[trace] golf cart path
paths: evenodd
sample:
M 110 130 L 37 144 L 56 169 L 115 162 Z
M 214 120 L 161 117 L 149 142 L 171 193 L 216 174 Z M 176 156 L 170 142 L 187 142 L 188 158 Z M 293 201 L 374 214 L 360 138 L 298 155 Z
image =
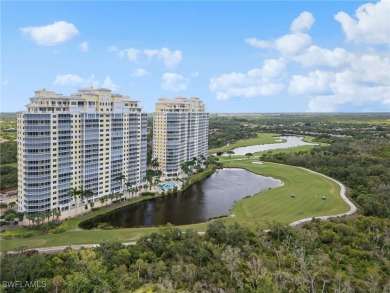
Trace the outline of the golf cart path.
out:
M 306 168 L 300 167 L 296 167 L 307 171 L 324 177 L 334 182 L 339 185 L 340 189 L 340 197 L 349 205 L 350 209 L 349 211 L 343 213 L 331 215 L 321 216 L 314 217 L 317 219 L 321 219 L 322 220 L 331 218 L 340 217 L 346 215 L 350 215 L 354 214 L 357 210 L 357 208 L 354 204 L 346 195 L 346 189 L 344 185 L 340 182 L 332 178 L 320 173 L 311 170 Z M 310 218 L 306 218 L 295 221 L 291 223 L 290 222 L 290 226 L 296 226 L 303 223 L 308 222 L 309 222 L 314 218 L 312 217 Z

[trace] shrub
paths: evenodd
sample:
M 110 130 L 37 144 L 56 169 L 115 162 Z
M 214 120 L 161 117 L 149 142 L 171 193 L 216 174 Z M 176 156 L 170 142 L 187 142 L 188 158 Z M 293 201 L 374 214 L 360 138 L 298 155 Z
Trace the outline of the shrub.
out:
M 55 234 L 60 234 L 65 232 L 67 231 L 63 228 L 58 228 L 60 227 L 53 229 L 48 232 Z
M 141 196 L 155 196 L 155 193 L 151 192 L 145 192 L 141 193 Z
M 14 222 L 13 220 L 13 225 L 18 225 L 19 223 L 19 221 L 15 220 Z
M 30 232 L 25 232 L 27 233 L 23 233 L 15 235 L 15 237 L 20 238 L 29 238 L 33 236 L 34 235 Z
M 100 207 L 95 207 L 91 209 L 93 210 L 91 211 L 96 211 L 100 210 Z
M 115 228 L 107 223 L 99 223 L 97 227 L 98 229 L 109 230 L 113 229 Z

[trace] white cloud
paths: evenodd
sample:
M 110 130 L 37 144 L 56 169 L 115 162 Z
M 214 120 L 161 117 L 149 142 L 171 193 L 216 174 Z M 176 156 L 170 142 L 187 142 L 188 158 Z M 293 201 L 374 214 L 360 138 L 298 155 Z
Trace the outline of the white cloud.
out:
M 301 32 L 307 29 L 310 29 L 313 24 L 314 24 L 315 20 L 315 19 L 311 13 L 306 11 L 304 12 L 302 12 L 297 18 L 293 20 L 292 24 L 291 22 L 290 30 L 295 33 Z
M 27 27 L 19 29 L 24 33 L 30 35 L 39 45 L 50 46 L 59 44 L 67 41 L 78 35 L 79 33 L 78 29 L 72 24 L 64 21 L 59 21 L 52 24 L 44 26 L 38 27 Z
M 53 83 L 54 85 L 69 86 L 77 86 L 81 85 L 85 82 L 84 78 L 81 77 L 77 75 L 71 74 L 66 74 L 64 75 L 57 75 L 55 80 Z
M 102 85 L 103 88 L 107 88 L 112 90 L 114 91 L 118 89 L 118 86 L 117 85 L 113 83 L 112 78 L 111 80 L 110 76 L 107 76 L 103 82 Z
M 79 46 L 80 50 L 84 52 L 88 52 L 89 50 L 89 46 L 88 42 L 85 41 L 79 44 Z
M 321 112 L 330 111 L 335 111 L 341 106 L 345 104 L 364 106 L 374 104 L 386 111 L 390 111 L 390 77 L 388 73 L 390 72 L 390 63 L 388 57 L 381 58 L 379 55 L 370 55 L 366 54 L 361 56 L 354 56 L 351 60 L 349 66 L 340 72 L 328 73 L 333 76 L 328 81 L 328 92 L 321 95 L 317 95 L 310 99 L 308 106 L 309 111 Z M 306 93 L 309 93 L 308 88 Z
M 285 63 L 283 59 L 267 59 L 261 68 L 251 70 L 246 73 L 240 73 L 234 72 L 227 74 L 223 74 L 218 77 L 212 78 L 209 86 L 210 90 L 216 93 L 216 99 L 221 100 L 227 100 L 233 97 L 248 97 L 246 98 L 265 96 L 272 96 L 281 92 L 284 88 L 284 83 L 279 79 L 282 77 L 285 67 Z
M 187 89 L 188 81 L 188 80 L 181 75 L 180 74 L 168 72 L 169 73 L 164 73 L 162 77 L 163 81 L 162 85 L 161 83 L 161 88 L 167 91 L 175 91 L 173 92 L 179 91 L 183 91 Z
M 132 74 L 131 76 L 134 77 L 141 77 L 151 74 L 148 71 L 143 68 L 137 68 Z
M 9 80 L 8 79 L 4 79 L 2 82 L 2 85 L 5 86 L 9 84 Z
M 329 91 L 330 82 L 334 81 L 334 74 L 327 72 L 318 70 L 309 73 L 308 76 L 299 75 L 295 75 L 291 77 L 290 83 L 288 88 L 288 92 L 292 95 L 304 95 L 323 94 Z
M 255 38 L 249 38 L 245 39 L 246 43 L 252 46 L 264 49 L 267 48 L 274 48 L 278 50 L 282 55 L 287 57 L 296 55 L 311 44 L 311 37 L 307 34 L 303 33 L 303 31 L 310 28 L 314 24 L 315 20 L 312 14 L 308 12 L 302 12 L 291 24 L 290 28 L 293 33 L 284 35 L 280 37 L 274 41 L 269 41 L 259 40 Z
M 199 76 L 199 72 L 195 71 L 196 72 L 192 72 L 191 75 L 193 77 L 198 77 Z
M 383 0 L 376 3 L 367 3 L 360 6 L 356 11 L 354 18 L 342 11 L 337 13 L 334 18 L 340 23 L 348 41 L 352 41 L 356 43 L 379 44 L 386 44 L 390 45 L 390 23 L 389 19 L 390 11 L 390 1 L 386 0 Z
M 309 35 L 302 33 L 294 33 L 296 34 L 291 34 L 285 35 L 276 40 L 275 47 L 283 56 L 293 56 L 301 52 L 304 48 L 308 47 L 311 43 L 311 38 Z
M 84 78 L 78 75 L 72 74 L 66 74 L 62 75 L 58 74 L 53 84 L 54 85 L 64 86 L 83 87 L 91 86 L 96 87 L 104 87 L 113 90 L 117 90 L 118 86 L 114 83 L 110 77 L 111 76 L 107 76 L 102 83 L 96 80 L 94 75 L 93 74 L 88 78 Z
M 245 39 L 245 42 L 250 45 L 256 47 L 266 49 L 264 48 L 269 48 L 273 46 L 271 42 L 259 40 L 255 38 L 249 38 Z
M 333 50 L 324 49 L 313 45 L 305 50 L 302 54 L 292 59 L 300 63 L 305 67 L 321 66 L 338 67 L 345 64 L 350 61 L 354 54 L 348 53 L 344 48 L 336 48 Z
M 168 68 L 173 68 L 179 64 L 181 62 L 182 58 L 182 52 L 179 50 L 172 51 L 167 48 L 162 48 L 158 50 L 154 49 L 148 49 L 144 50 L 144 54 L 148 56 L 149 58 L 156 57 L 164 62 L 165 66 Z
M 118 52 L 118 56 L 121 58 L 127 57 L 130 61 L 136 63 L 140 52 L 140 50 L 133 48 L 129 48 L 127 49 L 119 50 Z

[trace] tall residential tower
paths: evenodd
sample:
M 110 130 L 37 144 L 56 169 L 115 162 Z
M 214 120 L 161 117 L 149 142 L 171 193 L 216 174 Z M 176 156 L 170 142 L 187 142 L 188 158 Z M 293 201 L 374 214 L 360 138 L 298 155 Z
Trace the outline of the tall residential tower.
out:
M 138 102 L 128 97 L 113 93 L 109 89 L 101 89 L 85 88 L 70 96 L 65 96 L 44 89 L 35 92 L 35 97 L 31 98 L 26 111 L 18 113 L 18 201 L 20 211 L 30 214 L 56 208 L 66 210 L 74 208 L 74 202 L 70 195 L 71 188 L 90 190 L 94 193 L 88 200 L 98 201 L 99 197 L 124 190 L 121 181 L 115 180 L 122 173 L 132 185 L 137 186 L 143 181 L 146 171 L 147 137 L 147 114 L 142 112 Z
M 205 110 L 205 105 L 197 98 L 189 98 L 178 97 L 174 99 L 163 98 L 158 101 L 154 115 L 153 126 L 153 157 L 158 158 L 161 168 L 166 176 L 175 176 L 179 174 L 183 163 L 201 155 L 207 156 L 208 146 L 208 137 L 209 115 Z

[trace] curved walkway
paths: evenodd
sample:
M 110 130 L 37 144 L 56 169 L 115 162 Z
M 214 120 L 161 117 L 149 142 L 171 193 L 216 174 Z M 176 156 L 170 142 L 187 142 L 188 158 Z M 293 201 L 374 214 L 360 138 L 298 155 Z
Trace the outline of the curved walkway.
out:
M 326 178 L 334 182 L 340 186 L 340 195 L 343 200 L 349 205 L 350 209 L 350 210 L 344 213 L 336 214 L 335 215 L 319 216 L 315 217 L 317 219 L 326 219 L 338 217 L 346 215 L 350 215 L 354 214 L 357 210 L 357 208 L 352 202 L 346 195 L 346 189 L 344 185 L 338 181 L 332 178 L 320 173 L 311 170 L 306 168 L 300 167 L 297 168 L 303 169 L 312 173 L 317 174 Z M 296 226 L 303 223 L 308 222 L 310 222 L 313 218 L 314 217 L 311 218 L 306 218 L 299 220 L 290 223 L 290 226 Z

